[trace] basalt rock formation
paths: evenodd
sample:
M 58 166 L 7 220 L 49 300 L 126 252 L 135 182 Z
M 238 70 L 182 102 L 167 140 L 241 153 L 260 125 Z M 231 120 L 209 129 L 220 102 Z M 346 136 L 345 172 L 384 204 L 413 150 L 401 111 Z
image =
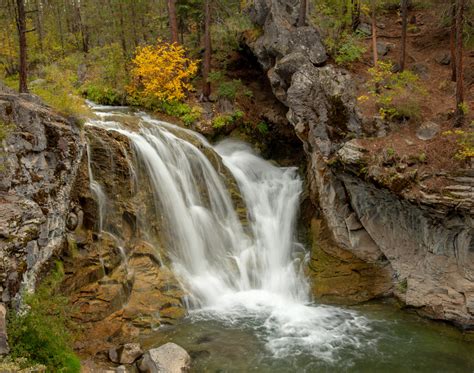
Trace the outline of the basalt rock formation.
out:
M 361 176 L 360 154 L 364 153 L 363 147 L 354 145 L 349 139 L 364 136 L 361 116 L 357 109 L 352 78 L 348 72 L 327 64 L 327 57 L 318 32 L 311 26 L 297 27 L 299 0 L 255 0 L 249 11 L 250 18 L 263 33 L 255 40 L 248 40 L 247 44 L 268 76 L 275 97 L 288 108 L 287 117 L 301 140 L 308 160 L 307 175 L 310 197 L 316 209 L 311 224 L 313 247 L 308 273 L 313 280 L 313 291 L 316 297 L 332 301 L 356 302 L 390 294 L 394 294 L 407 305 L 432 318 L 451 321 L 465 328 L 474 328 L 474 225 L 472 205 L 474 180 L 471 169 L 453 177 L 449 199 L 441 195 L 420 194 L 415 199 L 403 194 L 404 181 L 397 177 L 381 180 L 374 168 L 372 176 Z

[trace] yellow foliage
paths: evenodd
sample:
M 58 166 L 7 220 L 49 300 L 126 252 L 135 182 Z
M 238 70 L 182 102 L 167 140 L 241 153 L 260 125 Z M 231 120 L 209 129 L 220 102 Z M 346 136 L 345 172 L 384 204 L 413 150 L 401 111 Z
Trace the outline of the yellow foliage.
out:
M 132 83 L 128 88 L 129 93 L 133 95 L 140 94 L 163 101 L 174 101 L 184 99 L 186 91 L 191 90 L 192 86 L 188 81 L 197 73 L 197 61 L 186 57 L 184 48 L 178 44 L 169 44 L 158 39 L 156 45 L 149 45 L 137 48 L 136 54 L 133 60 L 133 66 L 131 71 L 132 79 Z

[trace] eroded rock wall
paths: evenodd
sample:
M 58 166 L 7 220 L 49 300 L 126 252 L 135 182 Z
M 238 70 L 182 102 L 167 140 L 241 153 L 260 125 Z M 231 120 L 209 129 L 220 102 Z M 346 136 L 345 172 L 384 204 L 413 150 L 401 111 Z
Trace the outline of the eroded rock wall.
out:
M 75 122 L 55 114 L 50 108 L 42 104 L 36 96 L 14 94 L 1 87 L 0 92 L 0 120 L 4 126 L 8 127 L 7 137 L 3 142 L 0 152 L 0 286 L 1 301 L 10 303 L 21 289 L 34 290 L 38 275 L 50 258 L 62 248 L 70 204 L 71 189 L 77 173 L 84 146 L 79 127 Z
M 474 327 L 472 292 L 473 286 L 472 269 L 474 246 L 472 223 L 473 215 L 472 209 L 459 209 L 459 200 L 445 206 L 442 196 L 427 196 L 426 200 L 408 199 L 374 180 L 367 180 L 357 172 L 346 172 L 346 167 L 330 167 L 335 153 L 353 138 L 363 136 L 362 120 L 356 105 L 353 81 L 349 73 L 327 64 L 326 52 L 317 31 L 311 26 L 297 27 L 299 0 L 254 0 L 248 12 L 254 24 L 263 31 L 258 39 L 247 42 L 269 78 L 275 97 L 288 108 L 287 118 L 301 140 L 308 160 L 307 174 L 309 195 L 316 208 L 312 223 L 313 249 L 308 273 L 313 279 L 313 292 L 317 297 L 333 301 L 361 301 L 394 293 L 408 305 L 416 308 L 429 317 L 451 321 L 467 328 Z M 345 149 L 349 155 L 355 151 L 349 147 Z

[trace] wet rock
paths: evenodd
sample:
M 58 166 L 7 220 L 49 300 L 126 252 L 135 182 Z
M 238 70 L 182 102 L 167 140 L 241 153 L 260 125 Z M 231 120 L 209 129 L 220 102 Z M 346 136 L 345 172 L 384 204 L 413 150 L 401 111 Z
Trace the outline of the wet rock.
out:
M 139 343 L 127 343 L 117 348 L 113 348 L 109 349 L 109 358 L 112 362 L 120 364 L 133 364 L 143 353 L 143 352 Z
M 172 343 L 166 343 L 166 344 L 154 349 L 152 349 L 146 352 L 138 364 L 139 372 L 148 373 L 160 373 L 164 372 L 169 373 L 180 373 L 189 371 L 191 362 L 191 358 L 187 352 L 183 348 L 176 344 Z
M 427 122 L 422 123 L 416 133 L 416 136 L 421 140 L 425 141 L 433 139 L 439 132 L 440 130 L 440 126 L 436 123 L 429 121 L 425 121 Z
M 79 222 L 78 217 L 75 213 L 71 212 L 68 216 L 66 221 L 66 225 L 69 231 L 74 231 L 78 225 Z

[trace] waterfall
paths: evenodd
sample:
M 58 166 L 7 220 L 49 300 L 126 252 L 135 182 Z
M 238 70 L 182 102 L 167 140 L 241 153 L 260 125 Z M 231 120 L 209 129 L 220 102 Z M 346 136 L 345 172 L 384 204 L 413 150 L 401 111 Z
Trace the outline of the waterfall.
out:
M 246 144 L 228 139 L 213 147 L 197 133 L 154 119 L 143 113 L 134 114 L 139 120 L 139 130 L 132 130 L 116 121 L 110 113 L 100 113 L 99 119 L 90 121 L 86 124 L 117 132 L 129 138 L 134 154 L 136 184 L 138 188 L 146 181 L 151 186 L 156 218 L 164 216 L 166 223 L 166 249 L 171 259 L 174 272 L 190 297 L 190 316 L 196 318 L 209 318 L 231 323 L 238 321 L 254 323 L 260 319 L 258 329 L 270 350 L 276 355 L 292 354 L 305 349 L 329 359 L 337 348 L 330 346 L 357 343 L 357 337 L 346 332 L 352 328 L 367 329 L 366 320 L 353 312 L 325 306 L 311 306 L 308 285 L 302 272 L 305 250 L 295 240 L 295 223 L 303 184 L 296 169 L 279 167 L 261 158 Z M 238 216 L 221 170 L 211 162 L 212 157 L 219 157 L 230 172 L 237 183 L 247 210 L 248 226 L 244 226 Z M 100 189 L 91 174 L 91 187 L 100 202 Z M 147 222 L 142 220 L 142 230 L 146 231 Z

